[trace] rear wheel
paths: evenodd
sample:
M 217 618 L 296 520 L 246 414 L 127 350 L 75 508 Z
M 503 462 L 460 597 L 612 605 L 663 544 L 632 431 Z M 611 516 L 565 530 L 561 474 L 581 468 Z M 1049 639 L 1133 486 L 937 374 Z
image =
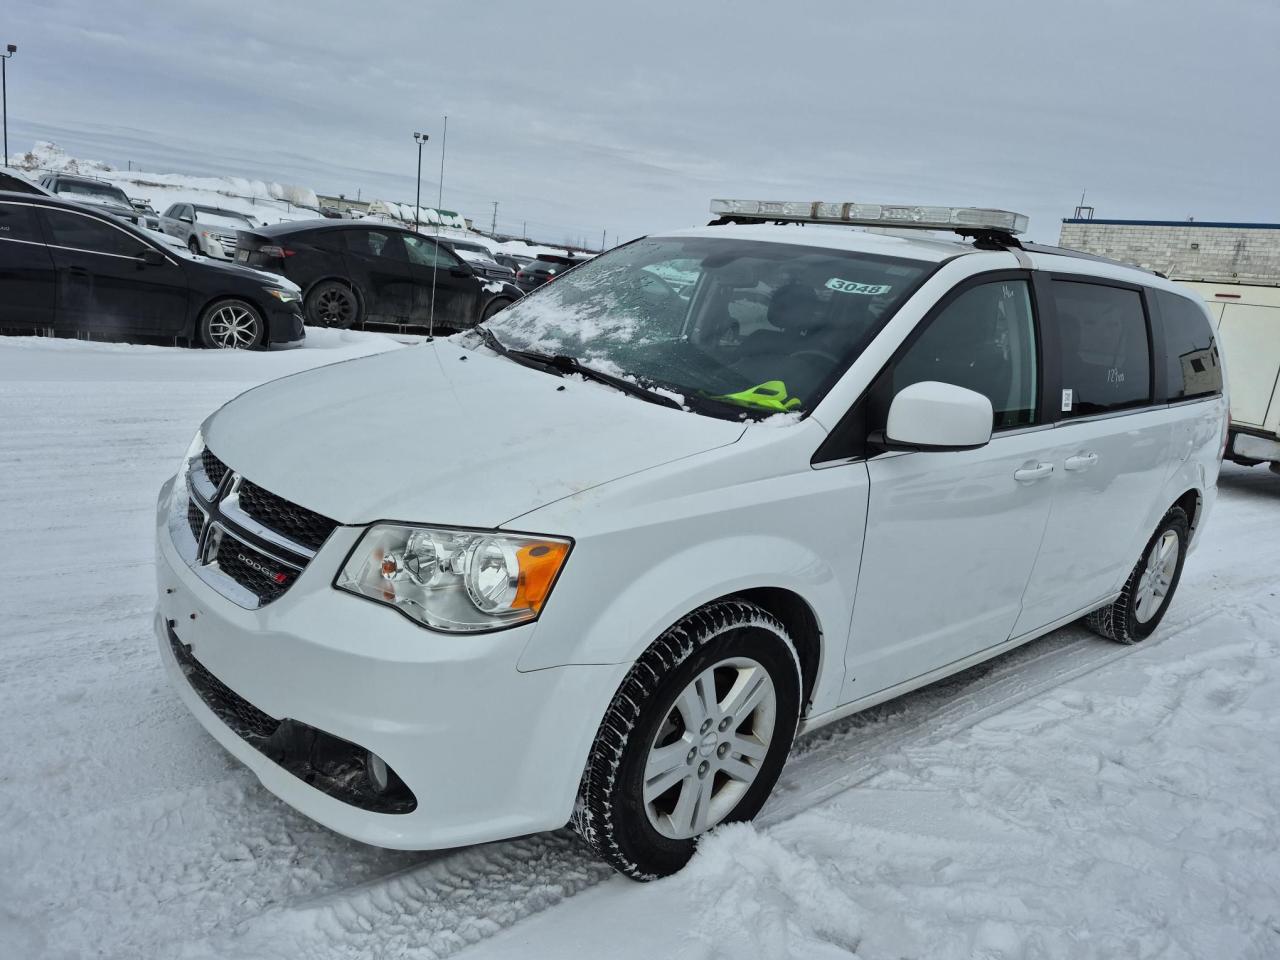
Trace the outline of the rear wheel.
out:
M 315 326 L 332 327 L 349 329 L 360 321 L 360 308 L 359 301 L 354 291 L 349 287 L 336 281 L 325 281 L 315 285 L 307 296 L 305 305 L 307 322 Z
M 236 299 L 224 299 L 209 305 L 202 314 L 199 323 L 198 333 L 201 344 L 207 348 L 224 349 L 247 349 L 255 347 L 265 342 L 265 325 L 259 312 L 247 301 Z
M 1085 621 L 1088 627 L 1105 638 L 1128 644 L 1138 643 L 1153 633 L 1166 613 L 1181 576 L 1189 535 L 1189 521 L 1184 509 L 1175 506 L 1166 513 L 1129 577 L 1118 599 L 1111 604 L 1088 615 Z
M 698 836 L 724 822 L 748 820 L 758 812 L 774 787 L 794 737 L 799 714 L 800 678 L 797 658 L 784 626 L 761 607 L 742 601 L 717 601 L 694 612 L 667 631 L 635 662 L 602 720 L 582 781 L 573 826 L 604 860 L 633 879 L 646 880 L 674 873 L 686 864 L 695 851 Z

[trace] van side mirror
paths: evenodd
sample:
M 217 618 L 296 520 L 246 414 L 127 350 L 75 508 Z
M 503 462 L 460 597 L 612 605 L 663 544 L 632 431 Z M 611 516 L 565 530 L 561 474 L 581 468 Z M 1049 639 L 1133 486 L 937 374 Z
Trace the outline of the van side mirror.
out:
M 887 448 L 932 451 L 949 451 L 975 449 L 986 445 L 991 439 L 993 423 L 993 409 L 990 400 L 982 394 L 956 385 L 933 381 L 924 381 L 906 387 L 895 395 L 890 407 L 884 435 L 884 444 Z

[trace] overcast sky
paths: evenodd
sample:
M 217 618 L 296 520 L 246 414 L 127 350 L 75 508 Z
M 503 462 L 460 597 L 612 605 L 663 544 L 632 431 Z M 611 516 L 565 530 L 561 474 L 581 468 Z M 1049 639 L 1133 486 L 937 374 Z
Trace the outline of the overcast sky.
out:
M 442 115 L 449 115 L 444 205 L 487 225 L 497 199 L 499 230 L 528 232 L 544 240 L 620 238 L 705 222 L 710 197 L 918 202 L 1007 207 L 1031 215 L 1031 237 L 1052 242 L 1085 188 L 1100 217 L 1280 221 L 1280 55 L 1280 3 L 1275 0 L 1019 0 L 791 0 L 646 0 L 639 2 L 328 0 L 205 3 L 113 0 L 6 0 L 0 19 L 0 42 L 20 45 L 9 66 L 10 152 L 50 138 L 74 155 L 169 172 L 226 173 L 307 185 L 320 192 L 413 199 L 417 128 L 433 137 L 424 155 L 424 197 L 435 197 Z

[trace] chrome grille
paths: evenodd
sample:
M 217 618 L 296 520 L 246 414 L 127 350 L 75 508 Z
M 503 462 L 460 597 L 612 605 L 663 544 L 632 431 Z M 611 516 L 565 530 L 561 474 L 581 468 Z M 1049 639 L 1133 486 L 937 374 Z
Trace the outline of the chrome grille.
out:
M 169 530 L 183 559 L 205 582 L 239 605 L 254 610 L 279 598 L 290 588 L 338 523 L 282 498 L 248 482 L 206 449 L 188 463 L 185 503 L 179 503 L 182 491 L 177 491 Z

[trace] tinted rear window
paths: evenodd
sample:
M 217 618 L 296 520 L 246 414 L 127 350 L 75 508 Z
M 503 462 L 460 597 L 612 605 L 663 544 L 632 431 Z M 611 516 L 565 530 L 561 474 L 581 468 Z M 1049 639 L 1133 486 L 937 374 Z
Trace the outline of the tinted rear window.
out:
M 34 208 L 20 204 L 0 203 L 0 240 L 21 240 L 43 242 L 41 237 L 35 215 Z
M 1211 325 L 1204 309 L 1198 301 L 1163 291 L 1154 291 L 1158 300 L 1165 345 L 1168 393 L 1167 400 L 1179 400 L 1218 394 L 1222 392 L 1222 373 L 1219 355 Z
M 1060 343 L 1062 410 L 1066 416 L 1089 416 L 1149 403 L 1151 399 L 1151 366 L 1148 330 L 1141 294 L 1134 290 L 1076 281 L 1054 281 L 1052 285 Z

